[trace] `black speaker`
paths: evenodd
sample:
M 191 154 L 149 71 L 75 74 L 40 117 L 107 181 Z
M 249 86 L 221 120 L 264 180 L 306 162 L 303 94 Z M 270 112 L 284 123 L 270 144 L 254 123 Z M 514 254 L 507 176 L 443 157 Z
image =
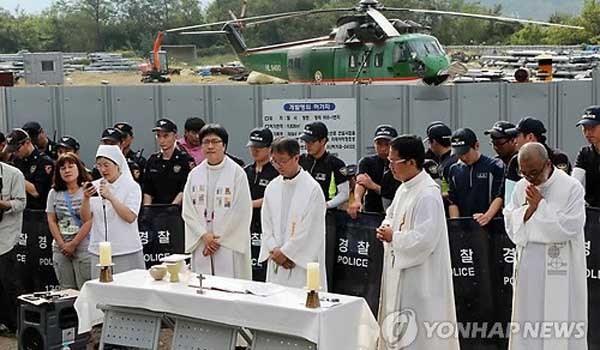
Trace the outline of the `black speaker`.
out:
M 55 293 L 36 293 L 19 297 L 18 326 L 18 350 L 64 350 L 69 349 L 74 350 L 85 349 L 88 341 L 88 335 L 77 335 L 78 319 L 77 314 L 73 305 L 76 297 L 54 292 Z

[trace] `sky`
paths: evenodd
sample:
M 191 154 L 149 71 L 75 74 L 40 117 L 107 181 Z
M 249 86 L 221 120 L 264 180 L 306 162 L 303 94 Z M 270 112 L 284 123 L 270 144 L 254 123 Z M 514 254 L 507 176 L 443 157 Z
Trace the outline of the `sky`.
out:
M 38 13 L 52 4 L 53 0 L 0 0 L 0 7 L 4 8 L 12 12 L 18 6 L 22 9 L 27 13 Z M 210 0 L 200 0 L 201 3 L 205 5 Z
M 0 6 L 8 10 L 13 11 L 18 6 L 28 13 L 37 13 L 51 5 L 53 0 L 0 0 Z

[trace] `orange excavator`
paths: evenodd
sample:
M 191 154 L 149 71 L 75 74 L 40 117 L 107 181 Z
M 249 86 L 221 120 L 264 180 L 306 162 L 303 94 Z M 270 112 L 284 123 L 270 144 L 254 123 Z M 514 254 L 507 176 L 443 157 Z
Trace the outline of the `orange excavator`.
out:
M 151 69 L 143 72 L 142 82 L 147 83 L 159 82 L 162 83 L 166 82 L 170 82 L 171 80 L 167 75 L 168 71 L 167 67 L 162 67 L 159 52 L 161 47 L 163 38 L 166 35 L 161 31 L 159 31 L 154 43 L 153 47 L 151 65 Z

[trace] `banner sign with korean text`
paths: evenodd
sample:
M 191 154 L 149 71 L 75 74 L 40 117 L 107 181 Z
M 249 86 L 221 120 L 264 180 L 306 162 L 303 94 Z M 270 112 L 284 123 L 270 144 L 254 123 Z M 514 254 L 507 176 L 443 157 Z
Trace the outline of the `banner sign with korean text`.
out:
M 23 214 L 23 219 L 22 232 L 19 237 L 16 247 L 16 275 L 20 280 L 25 291 L 29 293 L 54 290 L 59 289 L 59 284 L 56 277 L 53 265 L 52 250 L 52 245 L 53 239 L 48 227 L 47 216 L 46 212 L 42 210 L 25 210 Z
M 317 121 L 323 122 L 327 127 L 329 132 L 327 150 L 340 158 L 348 164 L 356 164 L 357 158 L 357 123 L 356 100 L 352 98 L 287 100 L 283 99 L 263 100 L 263 110 L 262 123 L 264 127 L 271 129 L 275 137 L 284 136 L 295 138 L 301 137 L 305 124 Z
M 160 259 L 172 254 L 184 252 L 184 224 L 181 215 L 180 207 L 175 205 L 153 205 L 142 207 L 138 220 L 139 234 L 143 246 L 144 258 L 147 268 L 160 263 Z
M 588 208 L 586 214 L 585 239 L 585 251 L 587 263 L 588 305 L 588 350 L 600 350 L 600 322 L 600 208 Z
M 333 211 L 335 226 L 336 245 L 333 284 L 332 292 L 364 297 L 376 317 L 379 303 L 381 280 L 383 265 L 383 245 L 376 237 L 375 230 L 380 224 L 384 217 L 377 214 L 362 214 L 354 221 L 345 211 Z
M 458 322 L 476 322 L 481 323 L 493 321 L 494 309 L 490 270 L 490 244 L 487 232 L 483 230 L 477 222 L 470 219 L 456 219 L 448 221 L 448 228 L 456 310 Z

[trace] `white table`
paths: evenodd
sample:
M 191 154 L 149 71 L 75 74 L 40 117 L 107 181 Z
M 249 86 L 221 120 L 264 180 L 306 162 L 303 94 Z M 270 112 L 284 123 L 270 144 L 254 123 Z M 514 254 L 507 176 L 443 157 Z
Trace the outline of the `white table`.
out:
M 87 282 L 83 287 L 75 304 L 79 319 L 79 332 L 89 331 L 93 325 L 101 323 L 103 318 L 103 312 L 97 308 L 97 304 L 144 309 L 156 312 L 174 314 L 196 319 L 276 333 L 297 336 L 317 344 L 319 350 L 361 350 L 374 349 L 379 333 L 379 327 L 364 299 L 355 297 L 321 292 L 321 297 L 337 298 L 341 301 L 334 306 L 308 310 L 304 305 L 307 293 L 301 289 L 283 288 L 278 293 L 267 297 L 208 290 L 203 294 L 198 294 L 196 288 L 190 287 L 188 281 L 173 283 L 168 282 L 168 278 L 162 281 L 154 281 L 146 270 L 134 270 L 115 275 L 113 283 L 100 283 L 96 280 Z M 245 285 L 259 284 L 260 282 L 239 281 L 220 277 L 209 276 L 207 282 L 218 285 L 220 281 L 229 285 L 237 283 Z

